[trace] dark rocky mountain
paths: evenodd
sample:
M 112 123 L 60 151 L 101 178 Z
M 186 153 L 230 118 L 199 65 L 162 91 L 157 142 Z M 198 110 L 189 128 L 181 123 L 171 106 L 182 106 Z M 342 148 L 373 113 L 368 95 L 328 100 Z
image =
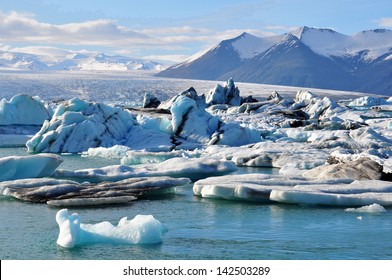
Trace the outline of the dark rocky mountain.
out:
M 320 29 L 303 27 L 295 31 L 279 36 L 261 38 L 245 33 L 233 39 L 223 41 L 215 47 L 201 55 L 170 67 L 158 74 L 160 76 L 182 78 L 217 80 L 226 80 L 232 77 L 235 81 L 318 88 L 354 91 L 392 95 L 392 31 L 383 29 L 363 31 L 352 36 L 344 35 L 329 29 Z

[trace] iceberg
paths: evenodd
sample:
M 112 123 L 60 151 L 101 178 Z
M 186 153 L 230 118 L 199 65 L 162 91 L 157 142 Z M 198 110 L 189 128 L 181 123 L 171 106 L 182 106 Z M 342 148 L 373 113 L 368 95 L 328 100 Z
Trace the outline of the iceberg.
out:
M 384 105 L 388 104 L 388 101 L 384 98 L 368 96 L 363 96 L 365 97 L 360 97 L 352 101 L 348 104 L 348 106 L 355 107 L 369 107 L 373 106 Z
M 57 168 L 63 161 L 61 157 L 57 155 L 51 154 L 36 154 L 38 155 L 22 156 L 12 156 L 0 158 L 0 181 L 14 180 L 18 179 L 29 178 L 37 178 L 41 177 L 52 176 L 54 172 Z
M 324 165 L 329 156 L 329 151 L 308 146 L 307 144 L 297 143 L 287 143 L 266 141 L 250 145 L 245 145 L 238 147 L 209 146 L 205 149 L 205 153 L 211 157 L 229 160 L 235 163 L 236 166 L 263 167 L 272 167 L 279 168 L 287 175 L 300 175 L 303 170 L 311 169 L 320 165 Z
M 217 177 L 212 177 L 196 181 L 193 187 L 193 191 L 196 196 L 219 199 L 250 201 L 261 203 L 277 203 L 302 204 L 317 205 L 340 206 L 364 206 L 376 203 L 382 206 L 392 206 L 392 183 L 387 181 L 373 180 L 331 179 L 309 179 L 299 176 L 291 176 L 256 174 L 243 174 L 241 175 L 228 175 Z
M 345 209 L 345 211 L 350 212 L 370 213 L 381 213 L 386 212 L 386 209 L 382 206 L 376 203 L 369 205 L 360 207 L 358 208 L 349 208 Z
M 107 148 L 104 147 L 90 148 L 86 151 L 88 152 L 84 152 L 83 155 L 88 156 L 94 156 L 106 158 L 118 158 L 120 159 L 126 156 L 127 152 L 131 150 L 129 147 L 121 145 L 114 145 L 114 146 Z
M 98 103 L 91 103 L 74 98 L 58 106 L 53 116 L 50 121 L 45 121 L 40 131 L 31 139 L 26 144 L 30 152 L 74 153 L 86 151 L 90 148 L 102 146 L 107 147 L 122 143 L 136 122 L 131 114 L 119 108 L 113 107 Z
M 349 184 L 303 185 L 298 185 L 290 190 L 272 190 L 270 194 L 270 200 L 284 203 L 317 205 L 342 206 L 364 206 L 376 203 L 382 206 L 392 206 L 392 183 L 390 182 L 374 180 L 365 180 L 361 181 L 355 181 Z
M 196 196 L 200 196 L 206 198 L 214 198 L 230 200 L 237 200 L 252 201 L 262 203 L 271 203 L 270 195 L 273 190 L 289 191 L 298 186 L 304 186 L 316 184 L 324 185 L 331 184 L 340 184 L 353 182 L 350 180 L 335 179 L 327 180 L 306 180 L 305 178 L 297 176 L 287 177 L 279 175 L 274 175 L 258 174 L 253 174 L 229 175 L 217 177 L 212 177 L 196 181 L 193 187 L 193 191 Z
M 171 158 L 177 157 L 184 158 L 197 158 L 201 156 L 201 152 L 196 150 L 194 151 L 179 150 L 175 150 L 170 152 L 156 152 L 134 151 L 127 151 L 125 156 L 121 158 L 121 165 L 136 165 L 141 164 L 158 163 L 163 162 Z
M 382 175 L 383 167 L 378 163 L 368 158 L 363 157 L 356 160 L 343 163 L 330 164 L 319 166 L 313 169 L 304 172 L 303 176 L 310 178 L 317 178 L 321 179 L 332 178 L 348 178 L 356 180 L 377 180 L 381 179 Z
M 88 244 L 100 243 L 123 244 L 156 244 L 162 242 L 164 233 L 168 230 L 157 220 L 151 215 L 137 215 L 132 220 L 128 220 L 127 217 L 122 218 L 116 226 L 107 221 L 95 224 L 85 224 L 81 223 L 80 216 L 76 213 L 69 215 L 68 209 L 60 209 L 56 215 L 56 221 L 59 227 L 59 233 L 57 243 L 60 247 L 71 248 Z
M 0 125 L 42 125 L 46 119 L 50 119 L 51 115 L 49 110 L 39 98 L 21 94 L 13 97 L 8 101 L 5 99 L 0 100 Z
M 174 194 L 176 187 L 185 185 L 190 183 L 189 178 L 153 177 L 139 177 L 122 180 L 117 182 L 104 182 L 96 184 L 90 183 L 81 183 L 70 180 L 62 180 L 50 178 L 28 179 L 24 179 L 2 182 L 0 184 L 0 190 L 3 195 L 13 197 L 27 202 L 44 203 L 55 206 L 85 206 L 124 203 L 130 202 L 136 198 Z
M 135 166 L 115 165 L 98 168 L 84 169 L 75 171 L 59 169 L 55 172 L 54 176 L 58 178 L 64 178 L 82 181 L 96 182 L 111 181 L 117 181 L 129 178 L 143 177 L 160 176 L 183 177 L 189 178 L 195 180 L 211 176 L 216 176 L 226 174 L 237 170 L 237 168 L 232 162 L 212 159 L 208 158 L 172 158 L 160 163 L 140 165 Z
M 241 105 L 241 100 L 239 88 L 235 86 L 233 79 L 229 79 L 225 85 L 223 86 L 219 84 L 215 85 L 217 86 L 207 94 L 206 99 L 207 106 L 209 106 L 217 104 L 227 104 L 233 106 L 237 106 Z

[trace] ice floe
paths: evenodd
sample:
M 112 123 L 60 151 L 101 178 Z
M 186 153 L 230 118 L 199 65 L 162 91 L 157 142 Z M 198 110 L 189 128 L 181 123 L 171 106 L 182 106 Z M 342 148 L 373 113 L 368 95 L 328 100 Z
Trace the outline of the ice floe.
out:
M 63 247 L 68 248 L 90 244 L 99 243 L 124 244 L 154 244 L 162 242 L 164 233 L 168 230 L 157 220 L 151 215 L 137 215 L 132 220 L 128 220 L 126 216 L 120 220 L 116 226 L 107 221 L 94 224 L 83 224 L 79 215 L 76 213 L 69 215 L 68 209 L 60 209 L 56 215 L 56 221 L 59 227 L 59 233 L 57 241 L 57 244 Z
M 12 156 L 0 158 L 0 181 L 14 180 L 18 179 L 29 178 L 36 178 L 41 177 L 52 176 L 57 167 L 63 162 L 62 158 L 60 156 L 52 154 L 36 154 L 38 155 L 20 156 Z
M 384 206 L 392 206 L 392 183 L 390 182 L 374 180 L 363 180 L 361 181 L 355 181 L 349 184 L 321 185 L 306 185 L 308 186 L 299 185 L 290 190 L 272 190 L 270 196 L 270 200 L 285 203 L 323 205 L 346 206 L 363 206 L 375 203 Z
M 354 181 L 349 179 L 338 179 L 308 180 L 302 177 L 288 177 L 257 174 L 247 174 L 245 175 L 229 175 L 220 177 L 203 179 L 195 182 L 193 189 L 195 195 L 207 198 L 216 198 L 232 200 L 236 200 L 255 201 L 263 203 L 277 202 L 295 204 L 327 205 L 340 206 L 362 206 L 376 203 L 383 206 L 392 206 L 392 182 L 373 180 Z
M 0 183 L 0 190 L 3 195 L 10 196 L 25 201 L 39 203 L 47 203 L 54 206 L 82 206 L 101 205 L 123 203 L 129 202 L 137 198 L 161 195 L 174 194 L 176 187 L 185 185 L 190 183 L 189 178 L 174 178 L 161 176 L 163 177 L 152 177 L 144 178 L 144 177 L 125 179 L 117 182 L 87 183 L 80 183 L 69 180 L 60 180 L 51 178 L 29 179 L 23 179 L 4 182 Z
M 316 184 L 324 185 L 345 184 L 351 183 L 353 181 L 349 179 L 312 180 L 307 180 L 302 177 L 284 177 L 280 175 L 252 174 L 243 174 L 239 175 L 229 175 L 217 177 L 212 177 L 194 182 L 193 191 L 195 195 L 207 198 L 217 198 L 231 200 L 237 200 L 254 201 L 264 203 L 271 203 L 270 195 L 273 190 L 292 190 L 295 186 L 302 185 L 304 186 Z
M 350 212 L 355 212 L 372 213 L 381 213 L 386 212 L 386 209 L 382 206 L 376 203 L 369 205 L 360 207 L 358 208 L 349 208 L 345 209 L 345 211 Z
M 128 178 L 151 176 L 161 176 L 184 177 L 194 180 L 211 176 L 223 175 L 237 170 L 237 168 L 232 162 L 212 159 L 208 158 L 172 158 L 160 163 L 132 166 L 118 165 L 108 166 L 101 168 L 93 168 L 73 171 L 69 170 L 57 169 L 54 176 L 58 178 L 64 178 L 82 181 L 97 182 L 122 180 Z

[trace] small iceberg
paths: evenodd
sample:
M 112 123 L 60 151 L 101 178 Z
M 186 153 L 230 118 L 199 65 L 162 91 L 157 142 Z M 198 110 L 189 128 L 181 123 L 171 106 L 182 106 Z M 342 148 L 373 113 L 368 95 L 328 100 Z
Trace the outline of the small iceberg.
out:
M 116 226 L 107 221 L 95 224 L 82 224 L 79 215 L 76 213 L 69 215 L 68 209 L 60 209 L 56 215 L 56 221 L 59 226 L 59 233 L 57 241 L 57 244 L 63 247 L 68 248 L 89 244 L 100 243 L 125 244 L 153 244 L 162 243 L 163 235 L 167 230 L 162 223 L 157 220 L 151 215 L 137 215 L 132 220 L 128 220 L 127 217 L 122 218 Z
M 349 208 L 345 209 L 345 211 L 350 212 L 357 212 L 374 213 L 381 213 L 386 212 L 386 209 L 382 206 L 376 203 L 369 205 L 360 207 L 358 208 Z
M 42 177 L 51 176 L 59 165 L 64 161 L 60 156 L 52 154 L 36 154 L 38 155 L 22 156 L 12 156 L 0 158 L 0 181 L 14 180 L 18 179 L 31 178 L 37 178 Z

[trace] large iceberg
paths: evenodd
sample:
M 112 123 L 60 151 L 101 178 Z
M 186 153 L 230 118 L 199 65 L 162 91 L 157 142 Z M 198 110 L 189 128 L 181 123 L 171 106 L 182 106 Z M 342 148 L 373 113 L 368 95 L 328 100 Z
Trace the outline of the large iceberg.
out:
M 62 158 L 60 156 L 52 154 L 36 154 L 38 155 L 22 156 L 12 156 L 0 158 L 0 181 L 14 180 L 18 179 L 29 178 L 37 178 L 41 177 L 52 176 L 57 167 L 63 162 Z
M 164 233 L 168 230 L 157 220 L 151 215 L 137 215 L 132 220 L 128 220 L 127 217 L 122 218 L 116 226 L 107 221 L 95 224 L 82 224 L 80 217 L 76 212 L 70 215 L 67 209 L 62 209 L 57 212 L 56 217 L 56 221 L 59 226 L 59 233 L 57 241 L 57 244 L 66 248 L 71 248 L 88 244 L 101 243 L 124 244 L 154 244 L 162 242 Z
M 53 116 L 50 121 L 45 121 L 40 131 L 30 140 L 26 144 L 30 152 L 52 152 L 56 153 L 67 152 L 76 152 L 85 151 L 89 148 L 103 146 L 107 147 L 119 144 L 126 138 L 131 129 L 135 125 L 135 121 L 131 114 L 119 108 L 113 107 L 98 103 L 91 103 L 75 98 L 67 102 L 58 106 Z
M 98 103 L 88 102 L 75 98 L 59 105 L 50 121 L 45 121 L 39 132 L 31 139 L 26 144 L 30 152 L 74 153 L 87 151 L 89 148 L 106 147 L 121 145 L 127 146 L 134 150 L 161 151 L 170 151 L 176 148 L 181 149 L 194 149 L 209 144 L 222 144 L 236 146 L 260 141 L 260 134 L 257 130 L 237 124 L 226 124 L 205 110 L 205 103 L 203 98 L 198 96 L 194 90 L 188 90 L 174 97 L 167 102 L 161 105 L 157 112 L 161 110 L 170 112 L 170 116 L 163 117 L 145 110 L 127 110 Z M 239 138 L 233 136 L 239 134 Z M 214 140 L 210 141 L 213 135 Z M 139 114 L 134 115 L 135 111 Z

